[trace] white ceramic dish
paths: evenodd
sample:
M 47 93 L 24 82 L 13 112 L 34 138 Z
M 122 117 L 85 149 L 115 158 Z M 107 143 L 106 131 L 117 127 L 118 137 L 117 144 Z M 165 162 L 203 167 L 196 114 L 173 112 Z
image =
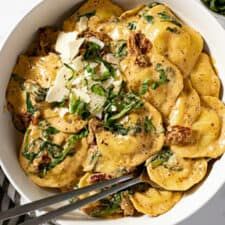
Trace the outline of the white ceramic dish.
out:
M 10 75 L 18 55 L 27 47 L 38 28 L 43 26 L 55 24 L 63 18 L 66 12 L 70 11 L 81 0 L 45 0 L 30 12 L 16 27 L 6 42 L 0 53 L 0 105 L 1 109 L 0 114 L 0 134 L 1 138 L 0 159 L 0 163 L 4 171 L 17 190 L 27 201 L 31 201 L 45 197 L 51 194 L 51 192 L 39 188 L 29 181 L 21 169 L 17 159 L 18 146 L 17 137 L 18 135 L 13 127 L 9 113 L 4 109 L 5 103 L 5 92 Z M 147 216 L 143 216 L 138 218 L 126 218 L 115 220 L 94 220 L 86 217 L 78 212 L 67 215 L 59 219 L 60 224 L 70 225 L 74 224 L 73 218 L 77 218 L 80 224 L 86 225 L 93 224 L 105 224 L 110 225 L 135 224 L 168 225 L 177 224 L 195 212 L 207 202 L 219 189 L 225 182 L 225 173 L 221 172 L 225 170 L 225 155 L 214 164 L 214 165 L 207 179 L 192 193 L 188 195 L 169 212 L 157 218 L 151 218 Z M 224 62 L 225 36 L 225 32 L 213 16 L 198 2 L 194 0 L 181 0 L 177 1 L 173 0 L 160 0 L 169 5 L 180 18 L 200 32 L 206 41 L 208 50 L 212 55 L 222 82 L 225 86 L 225 66 Z M 150 1 L 138 0 L 114 0 L 125 8 L 131 8 L 138 4 Z

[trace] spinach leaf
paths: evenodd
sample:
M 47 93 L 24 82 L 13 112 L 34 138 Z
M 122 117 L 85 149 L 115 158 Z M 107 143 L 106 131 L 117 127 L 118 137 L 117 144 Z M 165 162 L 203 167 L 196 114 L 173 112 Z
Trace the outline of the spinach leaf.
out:
M 55 128 L 50 126 L 48 127 L 44 130 L 43 131 L 43 137 L 47 139 L 51 138 L 49 137 L 51 136 L 60 132 Z
M 33 105 L 30 98 L 30 94 L 28 93 L 26 93 L 26 104 L 27 112 L 31 114 L 32 116 L 37 110 Z
M 70 96 L 69 107 L 69 111 L 70 113 L 79 115 L 82 119 L 86 119 L 90 116 L 90 112 L 88 111 L 88 107 L 87 103 L 86 103 L 80 99 L 76 99 L 74 95 L 72 93 Z
M 152 167 L 155 168 L 162 165 L 168 161 L 169 159 L 173 154 L 170 150 L 169 148 L 165 147 L 161 150 L 161 151 L 154 156 L 150 161 Z
M 122 210 L 120 206 L 122 199 L 121 193 L 116 193 L 118 194 L 114 194 L 111 199 L 104 199 L 100 201 L 100 207 L 98 207 L 94 210 L 91 212 L 91 216 L 96 217 L 106 217 L 111 215 L 116 214 L 122 213 Z
M 84 60 L 95 60 L 100 59 L 100 57 L 101 47 L 97 44 L 93 42 L 87 42 L 86 45 L 86 50 L 84 54 Z
M 139 92 L 140 95 L 145 95 L 147 92 L 149 87 L 150 81 L 149 80 L 145 80 L 141 85 Z
M 128 25 L 128 29 L 131 30 L 136 30 L 137 26 L 136 22 L 129 22 Z
M 177 19 L 173 17 L 168 14 L 166 13 L 168 12 L 162 11 L 164 12 L 159 12 L 158 15 L 162 21 L 166 22 L 170 22 L 178 26 L 178 27 L 182 27 L 182 25 Z
M 127 50 L 127 43 L 125 42 L 121 42 L 120 45 L 118 45 L 116 52 L 116 57 L 120 58 L 128 55 L 126 54 L 128 53 Z
M 143 17 L 148 23 L 152 24 L 154 21 L 154 17 L 150 15 L 144 14 Z
M 163 69 L 161 64 L 157 64 L 156 66 L 156 70 L 159 74 L 159 81 L 153 82 L 151 86 L 152 89 L 154 90 L 158 88 L 159 86 L 169 82 L 169 80 L 166 75 L 166 71 Z
M 99 84 L 94 84 L 93 86 L 92 84 L 91 90 L 92 92 L 100 96 L 106 96 L 106 90 Z
M 144 129 L 146 133 L 152 132 L 157 130 L 156 129 L 152 122 L 152 120 L 147 117 L 145 117 L 144 122 Z

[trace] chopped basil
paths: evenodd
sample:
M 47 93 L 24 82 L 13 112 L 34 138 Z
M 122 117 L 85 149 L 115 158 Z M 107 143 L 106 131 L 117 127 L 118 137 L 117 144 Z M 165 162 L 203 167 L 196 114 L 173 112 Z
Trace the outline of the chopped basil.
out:
M 77 101 L 76 97 L 72 92 L 69 97 L 69 113 L 74 114 L 76 111 L 77 105 Z
M 225 15 L 225 0 L 201 0 L 209 9 L 215 12 L 220 14 Z
M 81 15 L 79 15 L 79 19 L 81 17 L 85 17 L 84 16 L 88 18 L 89 18 L 96 15 L 96 11 L 94 10 L 95 11 L 91 11 Z
M 26 104 L 27 112 L 31 114 L 32 116 L 37 110 L 33 105 L 30 98 L 30 94 L 28 93 L 26 93 Z
M 147 92 L 149 87 L 150 81 L 149 80 L 145 80 L 141 85 L 139 92 L 140 95 L 145 95 Z
M 131 30 L 136 30 L 137 26 L 136 22 L 129 22 L 128 25 L 128 29 Z
M 106 199 L 100 200 L 100 206 L 95 208 L 91 213 L 91 216 L 96 217 L 106 217 L 111 215 L 116 214 L 122 213 L 122 209 L 121 209 L 120 205 L 122 201 L 122 198 L 121 193 L 117 193 L 112 196 L 111 199 Z
M 144 14 L 143 17 L 148 23 L 152 24 L 154 20 L 154 17 L 150 15 Z
M 59 131 L 55 128 L 51 126 L 47 127 L 43 132 L 43 136 L 44 138 L 49 139 L 49 137 L 55 134 L 59 133 Z
M 96 60 L 100 58 L 100 55 L 101 47 L 97 44 L 93 42 L 87 42 L 86 45 L 86 50 L 84 54 L 84 60 Z
M 41 87 L 37 84 L 29 82 L 24 82 L 23 85 L 24 90 L 28 93 L 33 96 L 35 101 L 37 102 L 41 102 L 45 100 L 47 93 L 48 89 L 47 88 L 43 88 Z
M 86 103 L 80 99 L 76 99 L 75 101 L 74 97 L 71 97 L 70 100 L 69 107 L 70 113 L 76 114 L 78 115 L 83 119 L 87 119 L 90 115 L 90 111 L 89 113 L 88 108 L 87 103 Z
M 156 131 L 156 129 L 152 122 L 152 120 L 147 117 L 145 117 L 144 122 L 144 129 L 146 133 L 152 132 Z
M 116 57 L 122 57 L 127 56 L 127 43 L 126 42 L 122 42 L 118 47 L 116 51 Z
M 161 20 L 165 22 L 166 20 L 166 22 L 170 22 L 178 26 L 178 27 L 182 27 L 182 24 L 175 18 L 167 14 L 167 12 L 163 11 L 164 12 L 159 12 L 158 14 Z
M 171 28 L 173 27 L 167 27 L 167 29 L 166 30 L 172 33 L 180 34 L 179 33 L 181 32 L 175 27 Z
M 151 84 L 151 88 L 154 90 L 156 90 L 159 86 L 169 82 L 169 80 L 166 75 L 166 71 L 163 69 L 161 64 L 157 64 L 156 66 L 156 70 L 159 74 L 159 81 L 154 82 Z
M 92 84 L 91 90 L 92 92 L 100 96 L 106 96 L 106 92 L 104 88 L 99 84 L 94 84 L 93 86 Z
M 161 150 L 161 151 L 151 158 L 150 162 L 152 167 L 155 168 L 162 165 L 168 161 L 169 159 L 173 154 L 169 148 L 165 147 Z
M 53 158 L 57 158 L 61 157 L 62 151 L 62 147 L 56 144 L 54 144 L 48 141 L 43 141 L 40 146 L 40 151 L 42 151 L 46 150 Z

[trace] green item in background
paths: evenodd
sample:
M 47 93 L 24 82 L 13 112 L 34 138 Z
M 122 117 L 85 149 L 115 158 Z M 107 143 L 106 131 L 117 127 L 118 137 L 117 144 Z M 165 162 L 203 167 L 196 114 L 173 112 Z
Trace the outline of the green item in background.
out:
M 220 14 L 225 15 L 225 0 L 202 0 L 203 3 L 211 10 L 215 12 Z

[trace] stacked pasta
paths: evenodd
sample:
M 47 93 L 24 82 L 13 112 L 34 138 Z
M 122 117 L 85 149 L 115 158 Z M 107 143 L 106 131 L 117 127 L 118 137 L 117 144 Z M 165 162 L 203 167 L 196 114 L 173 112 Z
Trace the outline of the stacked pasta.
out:
M 182 197 L 184 193 L 203 180 L 207 173 L 208 162 L 221 156 L 225 150 L 225 106 L 219 99 L 220 89 L 220 82 L 209 57 L 203 50 L 203 39 L 199 34 L 176 17 L 166 5 L 156 3 L 141 6 L 125 12 L 118 6 L 108 0 L 89 0 L 73 15 L 64 21 L 61 30 L 48 27 L 40 29 L 36 40 L 25 53 L 20 56 L 11 76 L 6 95 L 9 108 L 16 128 L 25 134 L 19 157 L 21 166 L 32 181 L 39 186 L 67 190 L 77 187 L 82 187 L 103 180 L 134 172 L 139 167 L 146 168 L 147 173 L 146 182 L 87 206 L 83 210 L 88 214 L 95 217 L 107 217 L 130 216 L 140 213 L 156 216 L 163 214 L 173 207 Z

